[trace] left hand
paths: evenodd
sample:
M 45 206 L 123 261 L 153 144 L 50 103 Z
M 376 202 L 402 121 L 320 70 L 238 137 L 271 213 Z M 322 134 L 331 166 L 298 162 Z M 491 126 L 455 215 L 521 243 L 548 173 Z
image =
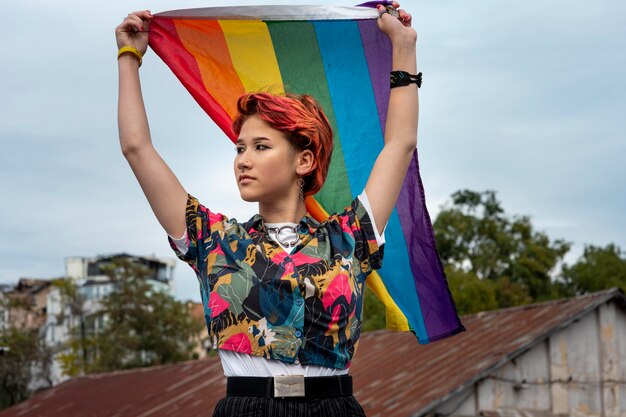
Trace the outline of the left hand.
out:
M 416 31 L 411 26 L 412 16 L 404 10 L 399 8 L 400 6 L 398 2 L 393 1 L 391 6 L 399 12 L 399 17 L 392 16 L 388 13 L 383 13 L 377 20 L 379 29 L 388 36 L 393 45 L 404 44 L 415 44 L 417 37 Z M 380 15 L 385 9 L 383 5 L 378 5 L 376 9 Z

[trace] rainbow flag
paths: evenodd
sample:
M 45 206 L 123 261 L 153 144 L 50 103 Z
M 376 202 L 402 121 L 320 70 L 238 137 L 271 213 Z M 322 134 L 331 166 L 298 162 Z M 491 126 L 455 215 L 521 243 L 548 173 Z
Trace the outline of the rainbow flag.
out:
M 369 173 L 383 145 L 383 135 L 389 98 L 389 73 L 391 69 L 391 44 L 376 24 L 377 12 L 370 6 L 365 7 L 293 6 L 252 6 L 207 8 L 172 11 L 156 14 L 150 28 L 150 46 L 170 68 L 199 104 L 232 141 L 236 140 L 230 129 L 236 110 L 236 101 L 241 94 L 259 91 L 305 93 L 312 95 L 321 103 L 335 133 L 335 148 L 325 187 L 314 197 L 306 200 L 308 212 L 321 221 L 330 212 L 341 211 L 364 189 Z M 386 307 L 388 329 L 414 332 L 421 344 L 441 339 L 464 330 L 457 314 L 435 246 L 431 222 L 426 208 L 416 152 L 386 231 L 385 257 L 380 274 L 372 273 L 366 281 Z

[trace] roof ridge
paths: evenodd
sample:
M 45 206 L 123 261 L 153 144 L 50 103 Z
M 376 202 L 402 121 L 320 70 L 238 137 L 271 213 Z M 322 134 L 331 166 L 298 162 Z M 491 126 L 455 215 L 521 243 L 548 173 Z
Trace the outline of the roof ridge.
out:
M 567 297 L 539 302 L 503 308 L 493 310 L 489 310 L 463 315 L 462 319 L 477 317 L 483 317 L 487 315 L 494 315 L 505 314 L 516 311 L 533 309 L 536 308 L 541 308 L 557 304 L 564 304 L 582 300 L 588 298 L 603 298 L 610 299 L 618 295 L 624 297 L 624 293 L 617 286 L 612 288 L 578 295 L 571 297 Z

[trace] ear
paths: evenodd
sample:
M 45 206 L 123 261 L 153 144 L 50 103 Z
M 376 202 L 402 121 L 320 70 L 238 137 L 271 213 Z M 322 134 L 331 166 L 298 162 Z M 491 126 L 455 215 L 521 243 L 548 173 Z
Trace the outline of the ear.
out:
M 310 173 L 316 166 L 316 162 L 313 154 L 311 150 L 306 149 L 298 153 L 296 169 L 296 174 L 300 176 L 304 176 Z

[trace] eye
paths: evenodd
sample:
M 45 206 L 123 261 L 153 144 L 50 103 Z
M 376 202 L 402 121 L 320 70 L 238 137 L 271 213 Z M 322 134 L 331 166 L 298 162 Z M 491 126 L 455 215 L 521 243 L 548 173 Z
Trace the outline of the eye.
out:
M 264 151 L 265 150 L 270 149 L 268 146 L 260 144 L 259 143 L 256 147 L 256 150 Z
M 237 147 L 236 148 L 236 153 L 238 154 L 243 153 L 245 149 L 244 148 L 244 147 L 239 146 Z

